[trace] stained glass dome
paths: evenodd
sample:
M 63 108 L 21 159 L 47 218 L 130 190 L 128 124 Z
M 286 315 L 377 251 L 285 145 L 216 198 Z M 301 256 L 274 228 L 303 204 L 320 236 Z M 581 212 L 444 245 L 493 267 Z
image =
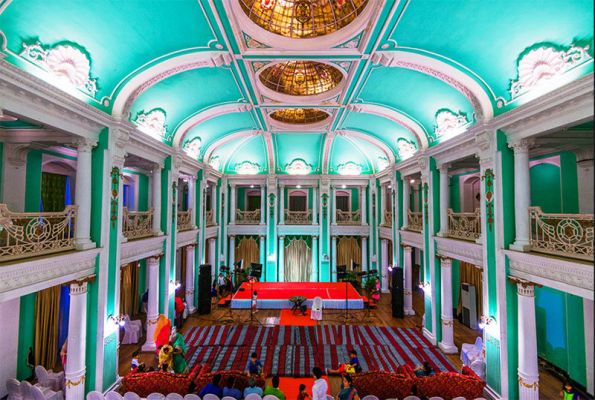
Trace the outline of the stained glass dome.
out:
M 320 94 L 329 91 L 338 85 L 344 77 L 338 69 L 327 64 L 310 61 L 290 61 L 276 64 L 266 68 L 259 76 L 260 80 L 265 87 L 279 93 L 296 96 L 307 96 Z
M 275 120 L 283 123 L 300 125 L 311 124 L 322 121 L 328 118 L 329 114 L 321 110 L 309 108 L 289 108 L 277 110 L 270 114 L 270 117 Z

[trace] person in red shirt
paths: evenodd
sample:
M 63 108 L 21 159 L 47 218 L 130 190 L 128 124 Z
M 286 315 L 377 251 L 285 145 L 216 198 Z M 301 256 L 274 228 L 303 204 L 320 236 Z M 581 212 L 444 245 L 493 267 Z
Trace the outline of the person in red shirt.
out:
M 181 328 L 183 320 L 183 313 L 185 309 L 185 305 L 180 297 L 175 297 L 175 312 L 176 318 L 175 316 L 176 322 L 176 326 L 179 330 Z

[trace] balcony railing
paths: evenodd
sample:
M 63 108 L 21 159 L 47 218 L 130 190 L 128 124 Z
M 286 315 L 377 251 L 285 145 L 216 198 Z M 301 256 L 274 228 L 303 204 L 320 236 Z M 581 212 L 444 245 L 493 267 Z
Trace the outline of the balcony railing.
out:
M 77 205 L 67 206 L 62 212 L 13 213 L 9 211 L 6 204 L 0 204 L 0 262 L 71 250 L 75 249 L 75 225 L 78 207 Z
M 285 210 L 285 224 L 290 225 L 312 225 L 312 210 L 304 211 L 293 211 Z
M 543 213 L 540 207 L 529 207 L 531 222 L 531 250 L 533 251 L 572 258 L 588 260 L 593 260 L 594 220 L 593 214 L 547 214 Z
M 206 211 L 205 220 L 206 225 L 207 227 L 214 226 L 216 225 L 214 219 L 214 215 L 213 210 L 209 210 L 211 211 Z
M 361 225 L 361 212 L 360 210 L 353 212 L 337 210 L 337 225 Z
M 243 225 L 258 225 L 260 222 L 260 209 L 252 211 L 248 211 L 236 210 L 236 224 Z
M 151 206 L 148 211 L 143 212 L 139 211 L 129 211 L 127 207 L 123 207 L 122 222 L 123 223 L 122 230 L 122 235 L 128 239 L 136 239 L 144 237 L 148 237 L 153 235 L 153 224 L 154 210 Z
M 452 209 L 448 208 L 447 213 L 449 224 L 448 236 L 451 237 L 466 240 L 474 241 L 481 237 L 481 214 L 480 209 L 476 209 L 474 213 L 455 213 Z
M 392 222 L 393 216 L 392 212 L 385 210 L 384 214 L 383 225 L 383 226 L 388 227 L 392 227 Z
M 408 226 L 407 230 L 411 231 L 420 232 L 422 231 L 423 225 L 423 219 L 422 212 L 414 212 L 410 210 L 408 210 Z
M 177 228 L 179 232 L 184 231 L 192 229 L 192 222 L 191 220 L 192 212 L 191 208 L 186 211 L 178 211 L 177 220 Z

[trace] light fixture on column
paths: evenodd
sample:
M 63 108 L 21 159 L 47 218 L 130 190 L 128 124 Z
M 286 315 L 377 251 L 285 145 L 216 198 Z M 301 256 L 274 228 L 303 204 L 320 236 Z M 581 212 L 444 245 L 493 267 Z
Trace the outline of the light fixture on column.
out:
M 484 329 L 489 326 L 493 324 L 495 324 L 495 319 L 491 317 L 487 317 L 482 315 L 480 318 L 479 328 L 483 330 Z
M 393 269 L 392 263 L 391 265 L 388 265 L 388 271 L 392 273 Z
M 271 254 L 267 257 L 268 261 L 274 261 L 276 260 L 275 255 L 276 254 Z
M 180 281 L 175 281 L 171 280 L 170 283 L 170 288 L 169 286 L 170 292 L 173 292 L 178 289 L 181 285 Z
M 423 290 L 425 294 L 430 295 L 431 293 L 431 288 L 429 283 L 425 282 L 421 282 L 419 285 L 419 288 Z
M 121 327 L 123 327 L 125 323 L 125 316 L 121 314 L 120 314 L 116 316 L 112 315 L 111 315 L 107 318 L 115 325 Z

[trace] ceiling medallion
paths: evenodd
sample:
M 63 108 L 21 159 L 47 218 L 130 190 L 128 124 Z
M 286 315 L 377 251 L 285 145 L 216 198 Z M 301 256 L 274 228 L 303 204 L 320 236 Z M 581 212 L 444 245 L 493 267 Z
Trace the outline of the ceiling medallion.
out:
M 139 126 L 141 130 L 150 135 L 156 136 L 169 141 L 170 138 L 167 133 L 167 126 L 165 125 L 166 113 L 161 109 L 154 109 L 147 113 L 143 111 L 138 112 L 136 117 L 134 121 Z
M 186 142 L 183 146 L 183 150 L 191 157 L 197 159 L 199 158 L 201 150 L 201 146 L 202 142 L 199 136 L 194 138 Z
M 311 165 L 307 164 L 303 159 L 297 158 L 290 163 L 285 166 L 285 172 L 292 175 L 306 175 L 311 173 L 313 169 Z
M 337 168 L 337 172 L 342 175 L 360 175 L 362 172 L 363 168 L 361 165 L 354 163 L 356 162 L 349 161 L 349 162 L 342 164 L 340 164 Z
M 260 166 L 256 163 L 252 163 L 249 161 L 245 161 L 239 164 L 236 164 L 235 169 L 236 173 L 239 174 L 246 174 L 251 175 L 258 174 L 260 171 Z
M 262 84 L 269 89 L 282 94 L 297 96 L 306 96 L 324 93 L 336 87 L 343 80 L 343 74 L 336 68 L 330 65 L 313 61 L 289 61 L 276 64 L 265 69 L 259 74 L 259 78 Z
M 337 31 L 351 23 L 362 12 L 370 0 L 248 0 L 238 0 L 243 12 L 256 24 L 271 33 L 286 37 L 298 39 L 320 37 Z
M 328 118 L 329 114 L 321 110 L 310 108 L 287 108 L 285 109 L 279 109 L 268 115 L 274 120 L 283 123 L 301 125 L 310 124 L 322 121 Z

